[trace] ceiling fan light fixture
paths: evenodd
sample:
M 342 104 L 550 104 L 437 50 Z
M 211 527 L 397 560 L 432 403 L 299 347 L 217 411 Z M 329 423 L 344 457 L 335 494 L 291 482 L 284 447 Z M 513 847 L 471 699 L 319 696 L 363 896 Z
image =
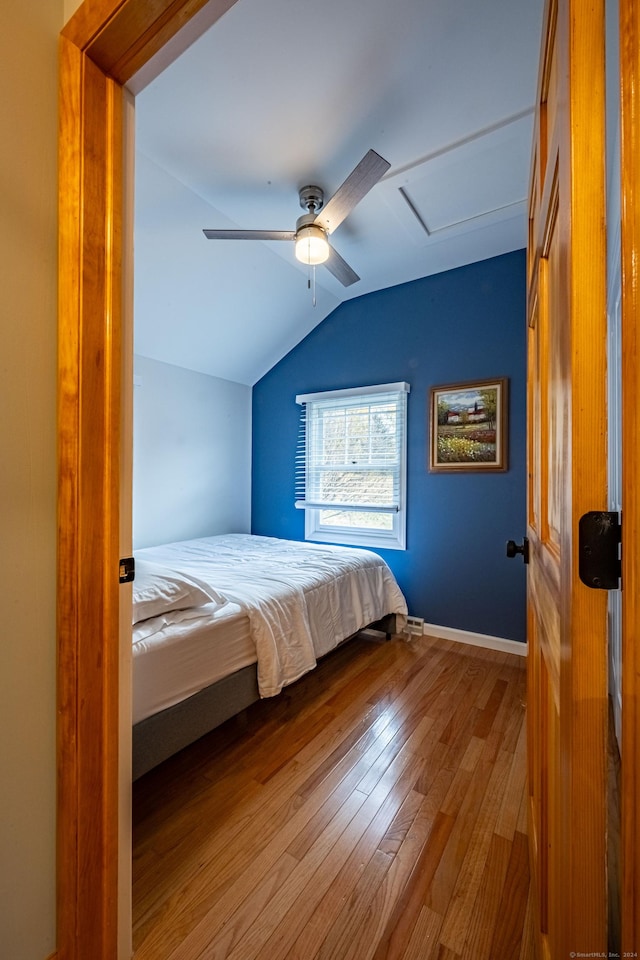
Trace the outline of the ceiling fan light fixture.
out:
M 329 244 L 324 230 L 321 226 L 314 224 L 309 224 L 298 229 L 295 238 L 295 255 L 299 261 L 307 265 L 317 265 L 326 262 L 329 256 Z

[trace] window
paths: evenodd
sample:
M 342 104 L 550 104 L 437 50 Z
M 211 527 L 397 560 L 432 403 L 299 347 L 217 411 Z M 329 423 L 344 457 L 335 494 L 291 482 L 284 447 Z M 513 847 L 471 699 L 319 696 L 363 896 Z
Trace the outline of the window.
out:
M 302 395 L 295 398 L 302 407 L 296 469 L 296 506 L 305 510 L 305 539 L 354 545 L 405 549 L 406 534 L 406 411 L 409 386 L 406 382 Z

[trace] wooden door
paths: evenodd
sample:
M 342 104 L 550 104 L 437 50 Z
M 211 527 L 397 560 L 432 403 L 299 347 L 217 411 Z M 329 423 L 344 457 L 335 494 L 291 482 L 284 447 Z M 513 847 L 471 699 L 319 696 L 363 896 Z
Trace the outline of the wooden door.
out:
M 606 509 L 606 298 L 604 130 L 604 0 L 546 0 L 530 186 L 528 276 L 529 370 L 528 454 L 529 458 L 528 533 L 531 554 L 528 578 L 529 679 L 528 684 L 530 843 L 537 898 L 537 924 L 540 957 L 561 960 L 575 954 L 607 955 L 606 813 L 607 675 L 606 593 L 581 584 L 578 574 L 578 520 L 586 511 Z
M 622 871 L 621 923 L 623 956 L 637 956 L 640 952 L 640 651 L 639 636 L 640 614 L 640 573 L 638 539 L 640 524 L 640 501 L 638 479 L 640 472 L 640 408 L 638 402 L 640 383 L 640 270 L 640 184 L 638 174 L 640 167 L 640 0 L 620 0 L 621 176 L 622 402 L 622 499 L 624 514 L 624 544 L 622 554 L 622 772 L 621 795 L 622 840 L 621 847 Z

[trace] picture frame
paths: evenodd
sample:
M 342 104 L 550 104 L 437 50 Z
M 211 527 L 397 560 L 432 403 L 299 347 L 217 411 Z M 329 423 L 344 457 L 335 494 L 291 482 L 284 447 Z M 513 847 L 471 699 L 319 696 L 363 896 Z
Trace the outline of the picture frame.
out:
M 501 377 L 431 387 L 429 406 L 430 433 L 429 454 L 429 472 L 498 472 L 508 470 L 508 378 Z

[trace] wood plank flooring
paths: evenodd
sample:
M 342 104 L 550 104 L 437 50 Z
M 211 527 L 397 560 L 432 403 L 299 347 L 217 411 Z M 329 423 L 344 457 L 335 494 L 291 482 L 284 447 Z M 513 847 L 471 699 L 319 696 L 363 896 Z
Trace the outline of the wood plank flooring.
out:
M 316 669 L 277 697 L 256 704 L 134 784 L 134 836 L 133 855 L 135 960 L 486 960 L 533 960 L 526 823 L 525 758 L 525 659 L 426 636 L 410 642 L 361 635 L 323 659 Z

